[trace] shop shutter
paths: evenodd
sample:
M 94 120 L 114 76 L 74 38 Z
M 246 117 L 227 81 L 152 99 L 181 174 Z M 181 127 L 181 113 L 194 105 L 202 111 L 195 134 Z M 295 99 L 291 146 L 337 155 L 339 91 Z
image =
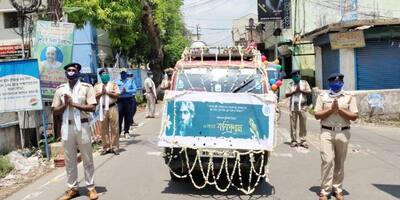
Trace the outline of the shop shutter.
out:
M 400 88 L 400 52 L 399 43 L 386 40 L 375 40 L 371 41 L 366 41 L 366 47 L 360 48 L 355 49 L 356 59 L 356 71 L 357 89 L 360 90 L 387 89 Z
M 325 45 L 321 47 L 322 53 L 322 67 L 323 83 L 323 87 L 324 89 L 328 89 L 328 85 L 327 80 L 328 76 L 332 73 L 335 73 L 340 72 L 339 61 L 339 51 L 337 50 L 332 50 L 330 46 L 331 45 Z

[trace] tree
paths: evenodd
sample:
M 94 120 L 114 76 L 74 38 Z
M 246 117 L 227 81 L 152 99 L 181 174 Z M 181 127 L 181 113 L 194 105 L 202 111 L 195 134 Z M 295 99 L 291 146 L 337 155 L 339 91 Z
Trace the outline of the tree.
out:
M 68 17 L 70 21 L 76 23 L 78 27 L 80 27 L 89 21 L 96 27 L 108 31 L 113 48 L 120 49 L 127 51 L 137 40 L 139 36 L 138 30 L 140 22 L 139 18 L 142 14 L 142 8 L 137 0 L 65 0 L 64 5 L 67 7 L 74 7 L 79 9 L 69 14 Z
M 65 7 L 74 8 L 79 8 L 78 10 L 69 14 L 69 20 L 81 26 L 89 20 L 95 27 L 103 29 L 109 33 L 113 48 L 120 49 L 133 60 L 137 64 L 149 63 L 150 67 L 154 75 L 154 80 L 157 85 L 161 82 L 161 76 L 162 70 L 166 67 L 171 67 L 179 59 L 182 52 L 189 42 L 184 35 L 184 25 L 180 9 L 183 4 L 181 0 L 65 0 Z

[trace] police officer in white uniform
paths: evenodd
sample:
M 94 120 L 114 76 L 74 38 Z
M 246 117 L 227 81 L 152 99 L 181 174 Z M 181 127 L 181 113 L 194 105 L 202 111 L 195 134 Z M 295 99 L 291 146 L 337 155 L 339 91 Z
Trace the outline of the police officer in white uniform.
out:
M 344 177 L 344 162 L 347 154 L 347 150 L 350 137 L 350 121 L 356 120 L 358 116 L 358 111 L 355 96 L 343 90 L 342 91 L 344 74 L 334 73 L 328 77 L 328 81 L 330 90 L 322 92 L 318 97 L 315 108 L 315 118 L 321 120 L 320 149 L 322 163 L 321 166 L 321 190 L 319 200 L 327 200 L 331 193 L 335 196 L 337 200 L 344 200 L 342 185 Z
M 93 88 L 90 84 L 80 82 L 79 80 L 81 65 L 77 63 L 71 63 L 64 67 L 66 76 L 68 79 L 68 83 L 63 84 L 58 87 L 55 93 L 52 105 L 52 109 L 55 115 L 62 115 L 62 124 L 61 131 L 64 150 L 64 156 L 67 175 L 67 182 L 69 188 L 62 197 L 58 198 L 61 200 L 68 200 L 79 196 L 78 189 L 77 153 L 78 149 L 79 149 L 83 162 L 86 185 L 89 191 L 88 195 L 91 200 L 99 198 L 94 186 L 94 167 L 91 142 L 91 134 L 88 120 L 89 116 L 89 112 L 94 112 L 96 104 L 95 92 Z

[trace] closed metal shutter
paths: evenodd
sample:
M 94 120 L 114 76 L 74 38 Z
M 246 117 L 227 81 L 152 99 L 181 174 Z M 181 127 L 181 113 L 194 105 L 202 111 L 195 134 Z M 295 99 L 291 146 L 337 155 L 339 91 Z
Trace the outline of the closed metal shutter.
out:
M 336 73 L 340 72 L 339 62 L 339 51 L 337 50 L 332 50 L 330 46 L 331 45 L 325 45 L 321 47 L 322 53 L 322 69 L 323 83 L 323 87 L 324 89 L 328 89 L 328 85 L 327 80 L 328 76 L 332 73 Z
M 356 54 L 356 70 L 357 90 L 387 89 L 400 88 L 400 49 L 398 43 L 393 43 L 388 40 L 381 40 L 379 41 L 376 40 L 372 41 L 366 41 L 366 47 L 362 48 L 358 48 L 355 50 Z

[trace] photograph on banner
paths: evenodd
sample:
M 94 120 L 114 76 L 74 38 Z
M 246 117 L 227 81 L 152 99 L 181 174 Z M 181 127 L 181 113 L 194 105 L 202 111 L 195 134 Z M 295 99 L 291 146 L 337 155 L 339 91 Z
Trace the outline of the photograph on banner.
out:
M 75 24 L 71 23 L 44 21 L 37 21 L 36 26 L 36 33 L 34 43 L 34 57 L 38 59 L 39 63 L 40 78 L 41 82 L 43 97 L 45 99 L 51 100 L 57 87 L 61 84 L 66 82 L 63 67 L 67 64 L 72 62 L 73 36 Z
M 27 111 L 38 110 L 42 110 L 42 100 L 41 96 L 39 74 L 38 62 L 35 58 L 30 60 L 25 60 L 4 62 L 0 62 L 0 113 L 8 112 Z
M 220 93 L 188 92 L 168 91 L 166 95 L 166 102 L 163 119 L 163 126 L 159 146 L 166 146 L 174 144 L 196 148 L 217 148 L 240 149 L 253 149 L 272 150 L 273 146 L 275 103 L 260 96 L 240 93 L 236 94 L 232 93 Z M 199 96 L 204 97 L 200 101 Z
M 284 19 L 285 12 L 285 8 L 288 9 L 286 5 L 286 4 L 290 4 L 290 0 L 258 0 L 257 6 L 258 8 L 258 17 L 259 21 L 277 20 L 281 20 Z

